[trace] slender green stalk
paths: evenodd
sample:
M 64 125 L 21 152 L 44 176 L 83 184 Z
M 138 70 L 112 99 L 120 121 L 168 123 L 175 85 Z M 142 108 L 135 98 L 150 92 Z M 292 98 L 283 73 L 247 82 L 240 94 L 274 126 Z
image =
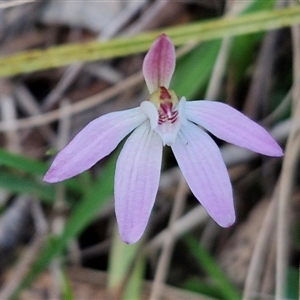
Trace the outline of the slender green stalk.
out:
M 10 76 L 19 74 L 62 66 L 77 62 L 84 62 L 112 58 L 125 56 L 142 52 L 147 50 L 152 42 L 159 34 L 163 32 L 170 36 L 175 45 L 181 45 L 190 42 L 197 42 L 222 38 L 225 36 L 234 36 L 276 29 L 300 23 L 300 7 L 292 7 L 269 11 L 263 11 L 232 18 L 224 18 L 167 28 L 140 34 L 133 37 L 122 37 L 103 42 L 96 41 L 88 43 L 59 46 L 43 50 L 33 50 L 7 56 L 0 58 L 0 77 Z
M 185 237 L 185 241 L 189 247 L 190 251 L 192 252 L 196 259 L 199 264 L 210 277 L 214 280 L 218 287 L 221 294 L 223 295 L 224 299 L 231 300 L 236 300 L 241 299 L 241 295 L 239 293 L 235 288 L 229 281 L 224 273 L 223 273 L 218 265 L 205 249 L 190 235 Z
M 144 263 L 145 259 L 143 255 L 140 254 L 140 250 L 141 243 L 139 242 L 135 244 L 128 245 L 121 241 L 118 230 L 117 224 L 115 224 L 114 232 L 113 233 L 112 246 L 110 249 L 110 253 L 108 275 L 108 288 L 112 297 L 118 299 L 141 299 L 141 291 L 144 273 Z

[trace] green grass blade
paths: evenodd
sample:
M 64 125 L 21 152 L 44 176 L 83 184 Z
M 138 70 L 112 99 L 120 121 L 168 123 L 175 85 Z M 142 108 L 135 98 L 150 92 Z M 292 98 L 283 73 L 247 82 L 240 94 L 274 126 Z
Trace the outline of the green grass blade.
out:
M 39 161 L 17 154 L 16 154 L 0 149 L 0 167 L 5 167 L 12 168 L 17 177 L 24 173 L 40 177 L 44 176 L 44 175 L 49 167 L 47 163 Z M 82 174 L 78 178 L 66 180 L 64 183 L 71 191 L 82 193 L 84 190 L 80 183 L 85 180 L 86 175 Z M 12 191 L 20 191 L 18 186 L 9 185 L 8 178 L 3 183 Z M 2 173 L 3 178 L 10 177 L 8 171 L 2 169 Z M 44 187 L 43 183 L 39 183 Z M 3 173 L 7 173 L 6 175 Z M 29 181 L 29 179 L 26 180 Z
M 171 86 L 176 92 L 179 97 L 185 96 L 189 100 L 193 99 L 198 93 L 204 92 L 206 86 L 210 76 L 221 45 L 221 40 L 207 42 L 200 45 L 191 51 L 186 55 L 182 57 L 177 60 L 176 71 L 172 79 Z
M 73 293 L 72 289 L 71 284 L 67 275 L 63 270 L 60 270 L 61 274 L 60 273 L 61 279 L 61 281 L 62 297 L 63 300 L 76 300 Z
M 0 77 L 10 76 L 24 73 L 62 66 L 77 62 L 84 62 L 125 56 L 146 51 L 155 38 L 163 31 L 170 36 L 175 45 L 181 45 L 190 42 L 198 42 L 219 39 L 228 36 L 232 36 L 243 35 L 256 32 L 260 32 L 283 27 L 289 26 L 300 23 L 300 6 L 292 7 L 269 11 L 263 11 L 232 18 L 222 18 L 196 23 L 178 26 L 140 34 L 133 37 L 116 38 L 105 42 L 92 42 L 84 44 L 76 44 L 53 47 L 45 50 L 33 50 L 0 58 Z
M 54 203 L 55 199 L 55 190 L 53 186 L 46 185 L 45 183 L 35 181 L 33 178 L 28 178 L 20 176 L 17 174 L 13 174 L 6 172 L 1 171 L 0 174 L 0 187 L 11 192 L 19 194 L 20 193 L 24 194 L 28 194 L 41 199 L 49 203 Z
M 197 240 L 190 236 L 185 238 L 185 241 L 189 247 L 190 250 L 196 259 L 199 264 L 212 279 L 216 281 L 220 291 L 225 299 L 230 300 L 237 300 L 241 299 L 241 296 L 229 281 L 226 276 L 221 270 L 217 264 L 214 260 L 205 249 L 201 246 Z
M 125 282 L 125 285 L 122 296 L 122 299 L 141 299 L 141 288 L 143 280 L 145 261 L 144 255 L 141 255 L 140 250 L 141 242 L 129 245 L 124 243 L 120 238 L 117 225 L 116 223 L 115 225 L 113 236 L 112 245 L 110 252 L 109 260 L 108 277 L 108 287 L 113 295 L 115 293 L 117 294 L 122 288 Z
M 36 160 L 32 159 L 16 154 L 0 149 L 0 166 L 5 166 L 15 168 L 15 169 L 24 171 L 32 174 L 42 176 L 46 172 L 48 167 L 47 164 Z
M 27 287 L 36 277 L 41 272 L 46 268 L 53 258 L 61 254 L 69 241 L 79 235 L 84 228 L 90 223 L 101 208 L 112 195 L 113 191 L 113 182 L 116 158 L 118 156 L 114 155 L 111 158 L 106 167 L 104 168 L 102 176 L 98 179 L 83 198 L 75 207 L 70 217 L 67 222 L 63 232 L 60 236 L 54 237 L 49 237 L 44 249 L 31 269 L 28 275 L 21 284 L 13 296 L 13 297 L 17 297 L 21 290 Z

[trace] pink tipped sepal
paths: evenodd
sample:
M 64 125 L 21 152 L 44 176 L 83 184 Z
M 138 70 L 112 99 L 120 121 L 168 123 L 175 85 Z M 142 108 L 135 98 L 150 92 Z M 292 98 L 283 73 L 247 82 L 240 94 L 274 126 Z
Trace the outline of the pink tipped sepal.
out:
M 170 39 L 164 34 L 161 34 L 152 45 L 149 50 L 144 59 L 143 66 L 143 72 L 146 83 L 150 93 L 154 92 L 161 86 L 168 88 L 170 84 L 171 79 L 175 69 L 176 59 L 176 55 L 174 46 Z

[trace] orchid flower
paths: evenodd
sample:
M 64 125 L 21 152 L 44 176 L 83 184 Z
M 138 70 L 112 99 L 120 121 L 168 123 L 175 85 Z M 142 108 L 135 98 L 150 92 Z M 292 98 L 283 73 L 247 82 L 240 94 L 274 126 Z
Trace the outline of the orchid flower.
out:
M 282 149 L 266 130 L 238 111 L 223 103 L 212 101 L 186 101 L 185 96 L 179 99 L 175 92 L 169 89 L 170 82 L 174 71 L 176 58 L 174 45 L 166 35 L 162 34 L 152 45 L 143 62 L 143 74 L 151 96 L 138 107 L 122 111 L 109 113 L 90 122 L 63 150 L 59 152 L 45 176 L 44 180 L 51 183 L 58 182 L 74 176 L 90 168 L 105 156 L 109 155 L 126 136 L 130 134 L 124 145 L 117 161 L 116 167 L 114 193 L 115 199 L 115 210 L 121 238 L 125 243 L 133 243 L 140 239 L 145 229 L 151 213 L 159 186 L 163 146 L 167 145 L 171 147 L 180 168 L 193 194 L 206 209 L 209 215 L 222 227 L 230 227 L 235 221 L 235 214 L 231 184 L 228 173 L 219 149 L 211 137 L 206 133 L 205 129 L 217 137 L 229 143 L 240 146 L 265 155 L 278 157 L 283 155 Z

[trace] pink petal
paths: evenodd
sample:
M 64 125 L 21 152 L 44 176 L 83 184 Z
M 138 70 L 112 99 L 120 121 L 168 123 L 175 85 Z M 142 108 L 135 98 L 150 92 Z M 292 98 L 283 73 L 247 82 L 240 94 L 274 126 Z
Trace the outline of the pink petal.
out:
M 188 121 L 182 128 L 178 135 L 177 139 L 173 145 L 172 149 L 177 160 L 179 166 L 191 190 L 200 203 L 204 206 L 211 217 L 222 227 L 228 227 L 234 223 L 235 219 L 235 214 L 233 202 L 232 189 L 227 170 L 224 163 L 220 152 L 217 146 L 211 138 L 200 127 Z
M 90 168 L 101 159 L 111 153 L 116 147 L 122 139 L 143 122 L 144 122 L 147 117 L 141 113 L 140 108 L 135 108 L 133 109 L 112 113 L 99 117 L 91 122 L 75 136 L 73 140 L 56 156 L 50 168 L 44 177 L 44 181 L 51 182 L 58 182 L 74 176 Z
M 143 233 L 148 222 L 149 217 L 154 204 L 155 198 L 158 190 L 161 166 L 162 154 L 162 141 L 158 135 L 151 129 L 149 122 L 145 122 L 133 132 L 127 140 L 121 152 L 117 162 L 115 180 L 115 207 L 117 220 L 118 222 L 120 235 L 123 241 L 129 244 L 134 243 L 139 240 Z
M 246 148 L 255 152 L 270 156 L 282 156 L 283 154 L 282 150 L 280 147 L 270 134 L 262 127 L 235 109 L 223 103 L 211 101 L 203 101 L 194 101 L 186 103 L 186 115 L 187 119 L 205 128 L 217 137 L 235 145 Z
M 169 87 L 172 76 L 174 72 L 176 61 L 176 55 L 174 46 L 170 39 L 166 35 L 162 34 L 156 40 L 152 45 L 149 50 L 144 59 L 143 66 L 143 72 L 146 83 L 151 94 L 159 88 L 157 87 L 163 86 L 167 88 Z

